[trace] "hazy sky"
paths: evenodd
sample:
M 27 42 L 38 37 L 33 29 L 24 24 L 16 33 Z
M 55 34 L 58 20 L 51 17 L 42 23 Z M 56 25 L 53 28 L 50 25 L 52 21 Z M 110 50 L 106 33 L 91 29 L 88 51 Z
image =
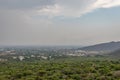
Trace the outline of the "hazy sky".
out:
M 0 0 L 0 45 L 86 45 L 112 41 L 119 41 L 120 39 L 120 0 Z

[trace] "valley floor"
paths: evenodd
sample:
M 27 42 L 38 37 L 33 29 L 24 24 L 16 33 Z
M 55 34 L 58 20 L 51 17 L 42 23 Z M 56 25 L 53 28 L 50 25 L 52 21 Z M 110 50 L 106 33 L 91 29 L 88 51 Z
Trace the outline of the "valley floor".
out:
M 52 60 L 42 60 L 24 61 L 14 61 L 0 62 L 0 80 L 120 80 L 120 61 L 119 59 L 115 60 L 109 59 L 99 59 L 101 58 L 97 59 L 89 58 L 88 59 L 80 57 L 75 57 L 73 58 L 67 58 Z

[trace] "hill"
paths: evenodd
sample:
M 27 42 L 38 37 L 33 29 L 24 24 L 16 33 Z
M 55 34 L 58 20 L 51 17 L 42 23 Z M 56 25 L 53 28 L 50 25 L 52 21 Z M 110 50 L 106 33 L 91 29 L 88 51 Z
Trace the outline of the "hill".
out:
M 114 51 L 120 49 L 120 41 L 116 42 L 111 42 L 99 44 L 86 47 L 80 48 L 79 49 L 79 50 L 90 51 Z
M 115 51 L 114 51 L 109 54 L 110 55 L 120 57 L 120 49 Z

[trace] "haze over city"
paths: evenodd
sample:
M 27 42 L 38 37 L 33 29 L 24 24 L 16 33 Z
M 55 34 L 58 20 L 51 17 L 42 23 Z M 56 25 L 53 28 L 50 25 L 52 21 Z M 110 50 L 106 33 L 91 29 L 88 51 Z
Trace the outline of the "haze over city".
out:
M 105 42 L 114 41 L 119 41 L 120 39 L 120 11 L 120 0 L 0 0 L 0 45 L 88 45 Z

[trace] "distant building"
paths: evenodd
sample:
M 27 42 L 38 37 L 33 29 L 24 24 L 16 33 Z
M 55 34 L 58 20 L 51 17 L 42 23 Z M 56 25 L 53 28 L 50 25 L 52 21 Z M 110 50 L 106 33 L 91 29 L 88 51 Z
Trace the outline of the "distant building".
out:
M 0 58 L 0 62 L 4 62 L 9 60 Z
M 48 60 L 48 57 L 42 56 L 41 57 L 41 58 L 46 60 L 47 58 Z
M 21 62 L 24 58 L 25 60 L 24 56 L 20 56 L 18 57 Z

